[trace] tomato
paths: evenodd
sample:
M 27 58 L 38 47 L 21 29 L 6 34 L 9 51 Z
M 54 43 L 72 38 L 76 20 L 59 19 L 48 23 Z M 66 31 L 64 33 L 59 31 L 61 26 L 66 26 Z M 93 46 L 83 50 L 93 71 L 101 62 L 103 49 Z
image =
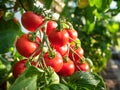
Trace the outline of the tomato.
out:
M 18 24 L 19 23 L 18 19 L 14 17 L 13 19 L 14 23 Z
M 51 32 L 48 37 L 51 44 L 54 45 L 59 46 L 63 46 L 67 44 L 69 39 L 69 35 L 65 29 L 64 29 L 61 31 L 55 30 L 51 31 Z
M 78 0 L 78 6 L 79 8 L 83 8 L 87 7 L 88 3 L 89 5 L 89 0 Z
M 65 77 L 70 76 L 74 73 L 75 69 L 75 66 L 72 60 L 68 59 L 67 61 L 63 63 L 63 67 L 62 68 L 58 73 L 60 76 L 64 76 Z
M 69 37 L 69 43 L 71 43 L 71 42 L 76 40 L 78 36 L 78 34 L 76 30 L 72 29 L 66 29 L 67 33 L 68 31 Z
M 54 57 L 49 57 L 49 54 L 52 52 L 48 52 L 44 54 L 44 60 L 47 66 L 51 66 L 54 70 L 55 72 L 59 72 L 63 65 L 63 61 L 62 57 L 60 53 L 56 52 L 55 53 Z
M 16 41 L 16 48 L 17 50 L 21 55 L 25 57 L 30 57 L 36 49 L 39 48 L 39 46 L 40 44 L 39 43 L 41 43 L 41 41 L 39 37 L 36 37 L 36 40 L 37 42 L 31 41 L 29 40 L 29 38 L 28 38 L 28 34 L 24 34 L 24 35 L 22 35 L 21 37 L 17 39 L 17 41 Z M 37 51 L 34 56 L 37 56 L 40 53 L 40 50 Z M 38 43 L 37 42 L 38 42 Z
M 26 65 L 25 64 L 27 60 L 28 59 L 25 59 L 21 60 L 16 63 L 15 64 L 13 67 L 12 73 L 13 73 L 14 78 L 16 78 L 26 70 Z M 37 63 L 38 62 L 31 62 L 31 63 L 34 67 Z
M 47 24 L 46 33 L 48 36 L 52 30 L 56 29 L 58 25 L 57 22 L 50 20 L 49 20 Z M 42 32 L 44 29 L 45 28 L 42 28 Z
M 56 45 L 52 46 L 52 47 L 63 56 L 65 56 L 68 52 L 68 46 L 67 45 L 61 46 L 57 46 Z
M 88 63 L 84 62 L 82 63 L 76 63 L 75 66 L 76 66 L 75 70 L 78 71 L 89 71 L 90 69 Z
M 44 18 L 43 17 L 36 14 L 31 11 L 29 11 L 25 12 L 22 16 L 21 21 L 23 26 L 29 31 L 34 32 L 38 27 L 44 23 Z
M 70 47 L 73 49 L 69 51 L 69 58 L 74 61 L 75 58 L 75 61 L 79 61 L 84 55 L 84 51 L 82 47 L 77 48 L 77 49 L 73 47 Z

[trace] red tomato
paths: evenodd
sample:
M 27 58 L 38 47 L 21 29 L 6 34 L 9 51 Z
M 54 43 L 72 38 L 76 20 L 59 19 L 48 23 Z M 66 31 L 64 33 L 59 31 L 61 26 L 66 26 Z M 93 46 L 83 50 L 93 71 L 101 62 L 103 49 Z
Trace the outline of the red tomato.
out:
M 75 40 L 77 39 L 78 35 L 77 31 L 73 29 L 66 29 L 67 33 L 68 31 L 69 37 L 69 41 L 70 43 Z
M 44 60 L 47 66 L 51 66 L 54 70 L 55 72 L 59 72 L 63 65 L 63 60 L 61 54 L 57 52 L 55 52 L 55 57 L 49 57 L 49 53 L 51 52 L 48 52 L 44 54 Z
M 26 68 L 25 64 L 27 60 L 28 59 L 25 59 L 21 60 L 16 63 L 15 64 L 13 67 L 12 73 L 13 73 L 14 78 L 16 78 L 26 70 Z M 36 66 L 37 62 L 32 62 L 30 63 L 34 66 Z
M 14 23 L 18 24 L 19 23 L 18 19 L 14 17 L 13 19 Z
M 48 37 L 51 44 L 54 45 L 59 46 L 63 46 L 67 44 L 69 39 L 69 35 L 65 29 L 61 31 L 55 30 L 54 30 L 50 33 Z
M 44 23 L 44 18 L 43 17 L 36 14 L 31 11 L 29 11 L 25 12 L 22 16 L 21 21 L 23 26 L 29 31 L 34 32 L 38 27 Z
M 49 21 L 48 21 L 46 30 L 46 34 L 49 35 L 52 30 L 56 29 L 58 25 L 57 22 L 51 20 Z M 42 28 L 42 32 L 44 29 L 45 28 Z
M 73 47 L 71 48 L 75 51 L 73 52 L 71 49 L 69 52 L 69 58 L 74 61 L 74 58 L 76 62 L 80 60 L 84 55 L 84 49 L 83 51 L 82 47 L 75 49 Z M 74 52 L 75 52 L 75 53 L 74 54 Z
M 63 67 L 62 68 L 58 73 L 60 75 L 65 77 L 70 76 L 74 73 L 75 69 L 75 66 L 72 60 L 69 59 L 68 61 L 63 63 Z
M 67 45 L 61 46 L 57 46 L 56 45 L 52 46 L 52 47 L 63 56 L 65 56 L 68 52 L 68 46 Z
M 85 62 L 81 63 L 76 63 L 75 66 L 76 66 L 75 70 L 78 71 L 89 71 L 89 69 L 90 69 L 88 64 Z
M 41 41 L 39 37 L 36 37 L 36 40 L 37 42 L 33 42 L 33 41 L 31 41 L 28 39 L 28 34 L 24 34 L 24 35 L 22 35 L 21 37 L 17 39 L 17 41 L 16 41 L 16 48 L 17 50 L 21 55 L 25 57 L 30 57 L 33 53 L 39 47 L 39 44 L 38 43 L 41 43 Z M 34 56 L 37 56 L 40 53 L 40 50 L 37 51 Z M 39 42 L 37 43 L 37 42 Z

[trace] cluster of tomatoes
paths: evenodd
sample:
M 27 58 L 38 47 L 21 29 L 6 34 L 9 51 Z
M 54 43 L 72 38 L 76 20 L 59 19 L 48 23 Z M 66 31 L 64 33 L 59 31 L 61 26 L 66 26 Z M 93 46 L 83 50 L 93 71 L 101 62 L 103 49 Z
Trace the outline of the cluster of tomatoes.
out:
M 89 71 L 90 69 L 90 67 L 84 57 L 84 51 L 78 42 L 79 40 L 77 31 L 72 28 L 67 27 L 63 27 L 66 25 L 61 24 L 60 29 L 57 27 L 59 26 L 57 22 L 53 20 L 48 20 L 46 19 L 42 16 L 35 13 L 31 11 L 26 11 L 22 16 L 21 20 L 22 24 L 22 25 L 30 32 L 26 34 L 26 33 L 21 36 L 17 38 L 15 45 L 17 50 L 21 55 L 25 57 L 25 59 L 21 60 L 16 63 L 15 64 L 13 68 L 13 76 L 16 78 L 22 73 L 25 71 L 26 67 L 26 61 L 28 61 L 28 59 L 31 63 L 31 65 L 44 69 L 44 67 L 51 67 L 58 75 L 63 76 L 65 77 L 70 76 L 76 71 Z M 47 48 L 47 50 L 44 50 L 44 48 Z

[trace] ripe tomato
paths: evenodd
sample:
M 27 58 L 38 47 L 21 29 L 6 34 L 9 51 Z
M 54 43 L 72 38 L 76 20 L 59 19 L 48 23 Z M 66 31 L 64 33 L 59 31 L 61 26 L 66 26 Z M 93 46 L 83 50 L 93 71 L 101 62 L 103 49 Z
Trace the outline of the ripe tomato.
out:
M 17 41 L 16 41 L 16 48 L 19 53 L 23 56 L 25 57 L 30 57 L 37 48 L 39 47 L 39 44 L 38 43 L 41 43 L 41 41 L 39 37 L 36 37 L 36 40 L 37 42 L 31 41 L 29 40 L 29 38 L 28 38 L 28 34 L 24 34 L 24 35 L 22 35 L 21 37 L 17 39 Z M 40 53 L 40 50 L 37 51 L 34 56 L 37 56 Z M 39 42 L 37 43 L 37 42 Z
M 75 66 L 75 70 L 78 71 L 89 71 L 90 69 L 88 63 L 84 62 L 82 63 L 76 63 Z
M 19 23 L 18 19 L 14 17 L 13 19 L 14 23 L 18 24 Z
M 48 37 L 51 44 L 54 45 L 59 46 L 63 46 L 67 44 L 69 39 L 69 35 L 65 29 L 61 31 L 55 30 L 54 30 L 50 33 Z
M 48 36 L 52 30 L 56 29 L 58 25 L 57 22 L 50 20 L 49 20 L 47 24 L 46 33 Z M 45 28 L 42 28 L 42 32 L 44 29 Z
M 69 59 L 69 60 L 63 63 L 63 67 L 62 68 L 58 73 L 60 75 L 65 77 L 70 76 L 74 73 L 75 69 L 75 66 L 72 60 Z
M 25 64 L 27 60 L 28 59 L 25 59 L 21 60 L 16 63 L 15 64 L 13 67 L 12 73 L 13 73 L 14 78 L 16 78 L 25 71 L 26 67 Z M 34 66 L 36 66 L 37 62 L 32 62 L 30 63 Z
M 74 58 L 76 62 L 80 60 L 84 55 L 84 51 L 82 47 L 80 47 L 76 49 L 73 47 L 71 48 L 75 51 L 73 52 L 71 49 L 69 52 L 69 58 L 74 61 Z M 74 52 L 75 52 L 75 53 L 74 54 Z
M 52 47 L 63 56 L 65 56 L 68 52 L 68 46 L 67 45 L 61 46 L 57 46 L 56 45 L 52 46 Z
M 66 29 L 67 33 L 68 31 L 69 37 L 69 43 L 71 43 L 71 42 L 76 40 L 78 36 L 78 34 L 76 30 L 72 29 Z
M 63 60 L 61 54 L 57 52 L 55 52 L 55 57 L 49 57 L 49 54 L 52 52 L 48 52 L 44 54 L 44 60 L 47 66 L 51 66 L 54 70 L 55 72 L 59 72 L 63 65 Z
M 29 11 L 25 12 L 22 16 L 21 21 L 23 26 L 29 31 L 34 32 L 38 27 L 44 23 L 44 18 L 43 17 L 36 14 L 31 11 Z

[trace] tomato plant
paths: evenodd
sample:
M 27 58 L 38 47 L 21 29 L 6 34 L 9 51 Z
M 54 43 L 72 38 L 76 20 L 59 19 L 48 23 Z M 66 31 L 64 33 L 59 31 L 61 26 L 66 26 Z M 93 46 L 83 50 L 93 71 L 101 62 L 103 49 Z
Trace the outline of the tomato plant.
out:
M 69 54 L 69 58 L 74 61 L 75 60 L 77 62 L 83 58 L 84 54 L 84 49 L 83 51 L 82 47 L 76 48 L 72 47 L 71 49 L 73 50 L 70 50 Z
M 62 68 L 58 73 L 59 75 L 67 77 L 67 76 L 71 76 L 74 72 L 75 70 L 75 66 L 73 61 L 69 59 L 65 61 L 64 62 Z
M 21 60 L 16 63 L 15 64 L 13 67 L 12 73 L 13 73 L 14 78 L 16 78 L 25 71 L 26 67 L 26 65 L 27 59 L 22 59 L 24 60 Z M 32 62 L 30 63 L 34 66 L 36 66 L 37 63 L 36 62 Z
M 23 26 L 29 31 L 34 32 L 39 26 L 43 24 L 44 20 L 44 18 L 43 17 L 36 14 L 31 11 L 27 11 L 29 12 L 25 12 L 22 16 L 21 21 Z
M 61 69 L 63 65 L 63 60 L 61 54 L 58 52 L 54 52 L 52 55 L 52 52 L 48 52 L 44 54 L 44 60 L 47 66 L 51 66 L 55 71 L 55 72 L 59 72 Z
M 51 44 L 58 46 L 63 46 L 67 44 L 69 39 L 69 35 L 65 29 L 60 31 L 58 31 L 57 29 L 52 31 L 51 32 L 48 37 L 49 37 L 49 40 Z
M 65 56 L 68 52 L 68 45 L 67 44 L 63 46 L 59 46 L 53 45 L 52 47 L 63 56 Z
M 30 90 L 74 90 L 84 90 L 82 89 L 91 90 L 106 90 L 105 85 L 103 80 L 99 74 L 96 74 L 96 72 L 100 72 L 105 66 L 110 55 L 110 46 L 115 44 L 115 40 L 116 34 L 119 28 L 119 24 L 114 21 L 112 17 L 118 13 L 119 3 L 117 6 L 118 8 L 113 10 L 110 9 L 109 6 L 112 0 L 104 0 L 104 2 L 101 0 L 62 0 L 58 1 L 52 0 L 8 0 L 2 0 L 0 3 L 0 38 L 0 54 L 0 89 L 3 84 L 7 88 L 5 89 L 13 90 L 21 90 L 25 89 Z M 29 31 L 23 33 L 22 26 Z M 17 16 L 18 11 L 21 17 Z M 16 18 L 20 18 L 17 21 Z
M 69 42 L 73 42 L 74 41 L 78 38 L 78 34 L 76 30 L 72 29 L 73 30 L 69 29 L 66 29 L 69 35 Z
M 16 44 L 16 48 L 21 55 L 25 57 L 29 57 L 33 54 L 35 55 L 33 56 L 37 56 L 40 52 L 40 50 L 39 50 L 34 54 L 34 51 L 37 49 L 39 49 L 39 45 L 41 42 L 40 38 L 38 37 L 36 37 L 36 40 L 34 42 L 30 40 L 29 39 L 29 35 L 31 38 L 31 35 L 27 34 L 22 35 L 20 38 L 17 39 Z
M 57 26 L 57 22 L 51 20 L 49 21 L 48 21 L 46 30 L 46 34 L 49 35 L 50 34 L 52 30 L 56 29 L 58 25 Z
M 90 69 L 89 65 L 87 65 L 89 64 L 85 62 L 79 63 L 81 62 L 78 62 L 74 65 L 76 65 L 75 70 L 78 71 L 89 71 Z

